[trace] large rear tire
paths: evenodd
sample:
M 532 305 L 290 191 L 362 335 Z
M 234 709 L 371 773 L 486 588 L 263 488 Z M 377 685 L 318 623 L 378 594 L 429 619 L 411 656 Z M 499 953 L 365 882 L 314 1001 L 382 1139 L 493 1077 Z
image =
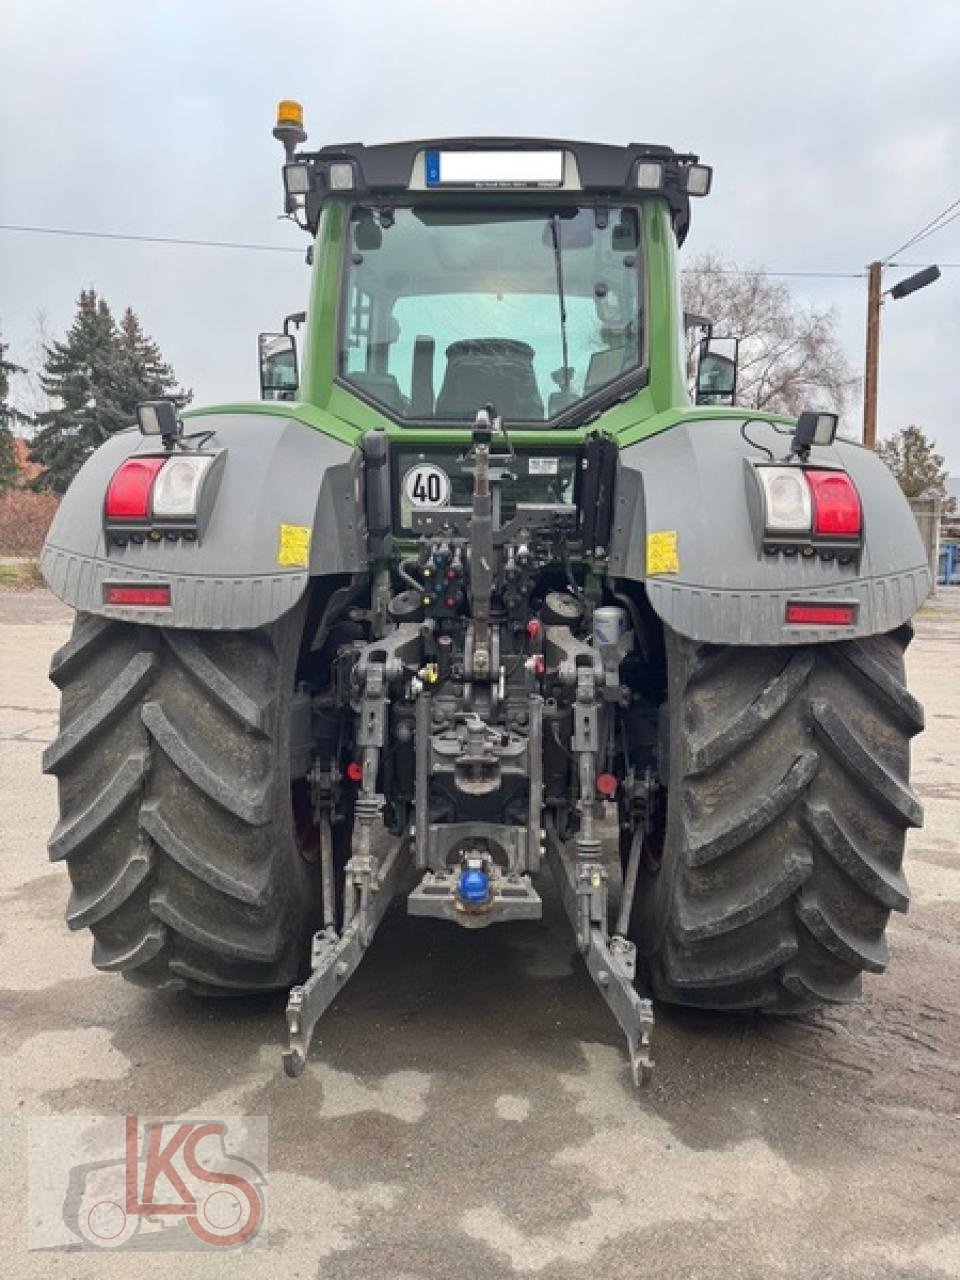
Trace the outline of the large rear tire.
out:
M 132 625 L 79 614 L 71 640 L 52 658 L 51 678 L 62 690 L 60 734 L 46 752 L 44 765 L 59 781 L 60 820 L 50 839 L 50 858 L 65 860 L 72 884 L 66 922 L 72 928 L 89 927 L 94 937 L 93 963 L 148 987 L 186 986 L 202 994 L 237 994 L 287 986 L 296 980 L 307 955 L 309 935 L 316 929 L 321 898 L 317 867 L 302 858 L 294 826 L 290 772 L 290 710 L 305 612 L 300 607 L 271 626 L 248 632 L 190 632 Z
M 906 829 L 922 823 L 922 808 L 908 785 L 909 739 L 923 727 L 923 709 L 905 688 L 903 653 L 912 633 L 905 627 L 889 635 L 842 643 L 776 648 L 702 646 L 667 632 L 669 742 L 664 746 L 668 790 L 666 843 L 660 869 L 645 868 L 638 888 L 633 932 L 655 995 L 668 1002 L 717 1009 L 761 1009 L 782 1014 L 859 997 L 862 971 L 881 972 L 889 960 L 884 933 L 891 910 L 906 911 L 909 891 L 901 869 Z

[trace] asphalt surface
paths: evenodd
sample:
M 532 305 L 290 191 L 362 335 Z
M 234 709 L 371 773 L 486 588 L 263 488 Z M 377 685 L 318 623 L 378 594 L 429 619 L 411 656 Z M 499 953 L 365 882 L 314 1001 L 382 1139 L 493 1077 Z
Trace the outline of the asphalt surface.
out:
M 40 775 L 40 753 L 56 731 L 56 690 L 45 680 L 49 656 L 67 635 L 70 615 L 45 592 L 0 592 L 0 1088 L 3 1119 L 0 1275 L 14 1277 L 219 1276 L 498 1280 L 502 1277 L 910 1277 L 960 1277 L 960 805 L 953 771 L 960 744 L 960 593 L 946 594 L 923 610 L 909 660 L 912 689 L 926 704 L 928 729 L 914 745 L 914 782 L 926 806 L 926 826 L 910 836 L 907 867 L 914 905 L 891 925 L 892 967 L 883 977 L 868 977 L 860 1004 L 784 1022 L 657 1011 L 655 1083 L 643 1094 L 632 1090 L 619 1034 L 573 952 L 570 935 L 552 900 L 544 922 L 472 933 L 391 913 L 363 966 L 322 1024 L 305 1077 L 293 1083 L 279 1073 L 283 999 L 203 1003 L 181 993 L 151 994 L 91 968 L 87 935 L 68 932 L 61 919 L 68 891 L 64 869 L 46 862 L 45 841 L 55 820 L 55 784 Z M 31 1116 L 124 1115 L 264 1115 L 269 1122 L 269 1248 L 254 1253 L 28 1252 L 26 1245 L 26 1131 Z

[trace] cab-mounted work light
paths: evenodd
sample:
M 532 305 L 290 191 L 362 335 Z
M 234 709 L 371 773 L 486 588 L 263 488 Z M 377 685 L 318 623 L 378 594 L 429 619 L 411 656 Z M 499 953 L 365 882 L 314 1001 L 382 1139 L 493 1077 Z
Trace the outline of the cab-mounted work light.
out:
M 664 175 L 663 164 L 658 161 L 639 161 L 636 168 L 635 179 L 635 186 L 641 190 L 658 191 L 663 187 Z
M 681 170 L 682 179 L 687 195 L 693 197 L 702 197 L 709 194 L 712 181 L 712 167 L 697 163 L 685 165 Z M 665 184 L 665 171 L 663 163 L 658 160 L 641 160 L 637 162 L 634 174 L 634 184 L 637 189 L 647 191 L 661 191 Z
M 308 164 L 302 163 L 292 163 L 283 166 L 283 176 L 285 191 L 288 197 L 298 197 L 307 195 L 311 188 L 310 168 Z
M 331 190 L 352 190 L 355 184 L 354 169 L 352 164 L 348 162 L 335 162 L 330 164 L 328 172 L 329 186 Z
M 712 168 L 706 165 L 698 164 L 693 164 L 686 167 L 686 188 L 688 196 L 697 197 L 704 197 L 709 194 L 712 183 Z

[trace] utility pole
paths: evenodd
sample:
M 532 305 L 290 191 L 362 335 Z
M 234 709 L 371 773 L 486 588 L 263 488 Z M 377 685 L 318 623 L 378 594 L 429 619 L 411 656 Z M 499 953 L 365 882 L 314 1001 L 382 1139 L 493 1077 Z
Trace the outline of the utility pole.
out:
M 868 266 L 868 282 L 863 424 L 863 443 L 867 447 L 875 450 L 877 439 L 877 413 L 881 292 L 881 261 L 873 261 Z
M 875 450 L 877 442 L 877 414 L 879 359 L 880 313 L 884 294 L 881 290 L 882 261 L 875 261 L 868 264 L 868 282 L 863 429 L 863 443 L 867 447 Z M 905 297 L 925 287 L 940 278 L 940 269 L 934 264 L 901 281 L 886 291 L 895 300 Z

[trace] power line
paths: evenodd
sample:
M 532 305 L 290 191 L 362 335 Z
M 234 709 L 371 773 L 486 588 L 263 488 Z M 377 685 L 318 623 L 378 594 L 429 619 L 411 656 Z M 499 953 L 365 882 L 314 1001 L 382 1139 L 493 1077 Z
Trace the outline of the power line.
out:
M 862 279 L 866 277 L 866 272 L 813 271 L 799 271 L 795 270 L 781 271 L 763 269 L 737 268 L 698 269 L 684 268 L 680 274 L 709 275 L 754 275 L 764 277 L 779 277 L 829 279 Z
M 923 235 L 917 237 L 914 241 L 914 245 L 921 243 L 934 234 L 940 231 L 951 223 L 960 218 L 960 209 L 959 209 L 949 217 L 942 220 L 934 227 Z M 960 200 L 956 203 L 960 204 Z
M 302 248 L 250 242 L 239 242 L 193 238 L 145 235 L 104 231 L 46 227 L 22 224 L 0 224 L 0 230 L 31 234 L 47 235 L 196 247 L 236 249 L 303 254 Z M 755 275 L 770 277 L 826 279 L 863 279 L 865 272 L 816 271 L 791 270 L 783 271 L 742 268 L 723 268 L 707 270 L 684 268 L 683 274 L 708 275 L 712 274 L 731 275 Z
M 303 255 L 303 248 L 254 242 L 242 242 L 182 237 L 162 236 L 81 229 L 57 228 L 23 224 L 0 224 L 0 231 L 31 234 L 193 247 L 284 253 Z M 864 279 L 866 272 L 778 270 L 725 267 L 708 269 L 682 268 L 681 275 L 757 275 L 763 277 L 820 279 Z M 916 243 L 960 217 L 960 210 L 944 221 L 940 221 L 960 203 L 959 198 L 901 248 L 898 252 Z M 919 269 L 929 263 L 895 263 L 890 260 L 894 254 L 882 261 L 888 266 L 900 269 Z M 941 270 L 960 269 L 960 263 L 939 263 Z
M 940 221 L 960 205 L 960 197 L 949 205 L 934 218 L 924 226 L 910 238 L 882 260 L 886 264 L 898 254 L 924 239 L 954 219 L 950 218 L 945 222 Z
M 145 235 L 100 231 L 43 227 L 30 225 L 0 224 L 0 230 L 24 233 L 146 243 L 152 243 L 196 247 L 206 247 L 287 253 L 303 254 L 303 248 L 256 243 Z

